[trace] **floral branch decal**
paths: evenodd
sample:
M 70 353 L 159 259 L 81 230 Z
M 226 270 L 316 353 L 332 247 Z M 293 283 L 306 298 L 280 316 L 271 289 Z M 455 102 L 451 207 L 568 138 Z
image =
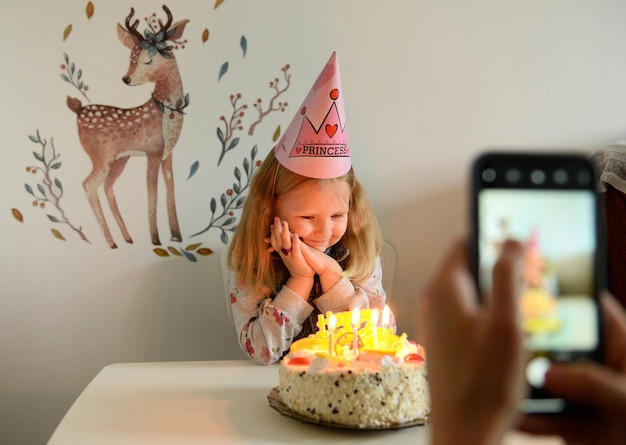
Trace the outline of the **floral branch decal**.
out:
M 233 138 L 235 131 L 243 130 L 242 119 L 248 106 L 244 104 L 239 107 L 238 102 L 241 98 L 241 94 L 237 93 L 236 95 L 230 95 L 230 101 L 233 111 L 227 123 L 226 116 L 220 116 L 220 120 L 224 123 L 225 128 L 224 132 L 219 126 L 217 129 L 217 136 L 221 144 L 221 153 L 217 165 L 219 166 L 226 152 L 235 148 L 239 141 L 239 138 Z
M 233 111 L 228 119 L 223 115 L 219 117 L 225 128 L 217 127 L 217 136 L 221 144 L 221 152 L 216 166 L 220 165 L 226 153 L 236 147 L 239 142 L 239 138 L 234 136 L 235 132 L 243 130 L 242 120 L 245 115 L 245 111 L 248 107 L 248 104 L 239 105 L 242 95 L 238 93 L 235 95 L 230 94 L 230 103 Z M 277 98 L 287 91 L 290 85 L 291 76 L 289 73 L 290 65 L 288 64 L 281 68 L 286 84 L 284 88 L 279 88 L 280 80 L 277 78 L 270 82 L 269 87 L 275 90 L 275 94 L 271 99 L 268 108 L 264 110 L 260 97 L 253 106 L 259 112 L 259 116 L 256 122 L 251 125 L 248 131 L 248 135 L 252 135 L 257 125 L 270 113 L 274 111 L 279 111 L 284 112 L 289 102 L 280 102 L 276 103 Z M 280 126 L 276 131 L 280 133 Z M 274 142 L 277 139 L 275 132 Z M 245 47 L 247 48 L 247 42 Z
M 206 256 L 213 254 L 215 252 L 209 248 L 201 247 L 203 243 L 197 243 L 189 245 L 184 248 L 180 248 L 169 246 L 167 250 L 159 247 L 153 249 L 154 253 L 161 257 L 169 257 L 170 255 L 178 257 L 183 257 L 187 259 L 192 262 L 196 262 L 198 261 L 194 253 L 199 255 Z
M 234 173 L 237 182 L 233 183 L 232 189 L 229 189 L 220 196 L 220 203 L 222 208 L 221 212 L 218 212 L 216 199 L 212 198 L 210 204 L 211 214 L 211 218 L 207 227 L 191 236 L 194 237 L 214 228 L 218 229 L 222 232 L 220 237 L 223 244 L 227 244 L 229 237 L 227 232 L 234 232 L 237 227 L 234 215 L 234 211 L 242 208 L 245 198 L 244 193 L 249 186 L 251 178 L 254 172 L 261 164 L 261 160 L 255 161 L 257 150 L 257 145 L 254 145 L 251 151 L 250 160 L 244 157 L 243 164 L 243 169 L 246 176 L 242 182 L 242 174 L 240 168 L 235 166 Z
M 270 99 L 269 106 L 264 111 L 261 98 L 259 98 L 253 106 L 259 113 L 259 117 L 250 127 L 248 131 L 248 135 L 253 135 L 256 126 L 270 113 L 274 111 L 279 111 L 284 112 L 289 102 L 278 102 L 276 105 L 275 102 L 283 93 L 287 91 L 290 85 L 291 74 L 289 74 L 290 65 L 288 64 L 281 68 L 286 85 L 283 89 L 279 88 L 280 79 L 276 78 L 269 83 L 269 87 L 275 91 L 274 96 Z
M 47 140 L 41 138 L 38 129 L 35 136 L 29 136 L 29 139 L 34 143 L 40 146 L 40 151 L 34 151 L 33 156 L 41 165 L 26 166 L 26 171 L 33 174 L 41 173 L 43 177 L 36 187 L 36 192 L 30 184 L 25 184 L 26 191 L 35 198 L 33 205 L 44 209 L 47 204 L 51 204 L 60 216 L 47 214 L 48 219 L 54 223 L 58 223 L 65 224 L 77 233 L 83 241 L 89 242 L 82 230 L 83 228 L 74 226 L 67 218 L 60 202 L 63 195 L 63 189 L 61 181 L 56 177 L 52 177 L 53 171 L 59 169 L 62 164 L 59 160 L 60 156 L 56 151 L 53 140 L 48 144 Z M 53 235 L 60 239 L 65 240 L 62 234 L 55 229 L 52 230 Z
M 60 66 L 61 69 L 65 71 L 65 72 L 61 74 L 61 78 L 72 85 L 89 101 L 90 101 L 86 93 L 89 88 L 82 80 L 82 70 L 80 69 L 76 70 L 76 66 L 74 62 L 71 62 L 67 53 L 64 53 L 64 57 L 65 63 Z

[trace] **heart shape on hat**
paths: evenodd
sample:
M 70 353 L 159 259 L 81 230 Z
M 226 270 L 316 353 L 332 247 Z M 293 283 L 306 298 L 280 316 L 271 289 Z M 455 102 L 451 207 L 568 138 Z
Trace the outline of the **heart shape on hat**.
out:
M 328 124 L 326 124 L 325 129 L 326 132 L 329 137 L 332 138 L 336 132 L 338 128 L 338 125 L 336 124 L 332 125 Z

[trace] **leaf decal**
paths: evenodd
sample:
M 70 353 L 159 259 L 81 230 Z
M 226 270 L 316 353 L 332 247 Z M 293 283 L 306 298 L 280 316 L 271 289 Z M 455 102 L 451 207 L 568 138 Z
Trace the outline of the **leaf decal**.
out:
M 88 19 L 91 19 L 94 13 L 94 6 L 92 2 L 90 1 L 89 1 L 86 6 L 86 15 Z
M 23 222 L 24 219 L 22 214 L 18 209 L 14 208 L 12 208 L 12 214 L 15 219 L 20 222 Z
M 65 41 L 70 34 L 72 30 L 72 25 L 70 24 L 64 29 L 63 36 L 63 41 Z
M 273 135 L 273 142 L 276 142 L 280 136 L 281 132 L 281 128 L 280 125 L 278 125 Z
M 201 255 L 206 256 L 213 254 L 214 252 L 212 249 L 208 248 L 201 248 L 197 250 L 196 253 Z
M 191 253 L 184 250 L 182 252 L 185 257 L 189 260 L 193 262 L 197 262 L 197 260 L 195 256 Z
M 224 0 L 216 0 L 214 7 L 214 9 L 216 9 L 222 4 Z
M 202 243 L 194 243 L 196 244 L 187 245 L 189 246 L 185 247 L 185 250 L 190 251 L 194 251 L 200 247 Z
M 234 138 L 230 143 L 226 151 L 229 151 L 233 149 L 239 142 L 239 138 Z
M 53 228 L 51 231 L 54 237 L 60 240 L 66 241 L 64 240 L 66 240 L 62 234 L 57 230 Z
M 247 40 L 243 34 L 240 40 L 240 46 L 243 52 L 243 57 L 245 58 L 247 51 Z
M 199 168 L 199 161 L 195 161 L 190 168 L 190 171 L 187 180 L 188 180 L 193 176 L 195 175 Z
M 218 81 L 225 75 L 228 70 L 229 64 L 228 62 L 224 62 L 220 69 L 218 79 Z
M 170 246 L 169 248 L 168 246 L 168 251 L 172 254 L 176 256 L 183 256 L 183 255 L 180 251 L 175 248 Z
M 209 37 L 209 30 L 207 29 L 205 29 L 202 34 L 202 42 L 205 43 L 208 41 Z
M 227 232 L 222 232 L 221 237 L 220 235 L 222 243 L 226 245 L 228 242 L 228 237 L 226 233 Z
M 165 249 L 161 248 L 154 248 L 153 250 L 155 253 L 156 254 L 161 257 L 168 257 L 169 255 L 169 254 Z

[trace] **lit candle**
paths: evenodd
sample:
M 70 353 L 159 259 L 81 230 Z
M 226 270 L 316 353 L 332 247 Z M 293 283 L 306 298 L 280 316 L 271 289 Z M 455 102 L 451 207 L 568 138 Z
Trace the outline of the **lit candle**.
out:
M 352 346 L 353 351 L 355 355 L 358 354 L 358 331 L 357 327 L 360 323 L 360 313 L 359 308 L 354 308 L 352 314 L 353 337 Z
M 333 332 L 335 328 L 336 322 L 336 317 L 334 314 L 330 314 L 328 321 L 329 341 L 329 354 L 333 356 Z
M 384 338 L 385 348 L 388 348 L 388 328 L 390 316 L 390 310 L 388 305 L 385 305 L 382 315 L 382 327 L 383 325 Z
M 390 310 L 388 305 L 385 305 L 382 315 L 382 324 L 384 328 L 387 328 L 389 324 L 390 314 Z
M 372 312 L 371 319 L 373 330 L 374 335 L 373 339 L 374 347 L 375 351 L 378 347 L 378 328 L 379 310 L 375 308 Z
M 373 309 L 371 313 L 371 319 L 372 325 L 376 327 L 378 323 L 379 315 L 379 310 L 377 309 Z

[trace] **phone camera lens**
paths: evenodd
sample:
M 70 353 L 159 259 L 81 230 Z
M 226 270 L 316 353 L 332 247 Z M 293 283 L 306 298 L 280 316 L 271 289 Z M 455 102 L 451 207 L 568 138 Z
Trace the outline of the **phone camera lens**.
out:
M 483 170 L 482 175 L 482 179 L 487 183 L 491 183 L 495 180 L 497 175 L 495 170 L 491 168 L 487 168 Z
M 579 184 L 583 185 L 587 185 L 590 183 L 591 179 L 591 175 L 588 171 L 584 170 L 582 170 L 578 172 L 577 176 L 577 180 Z
M 516 168 L 510 168 L 510 169 L 506 171 L 505 176 L 506 181 L 509 183 L 518 183 L 521 179 L 522 175 L 520 170 Z
M 549 368 L 551 364 L 550 358 L 542 357 L 538 357 L 531 359 L 526 368 L 526 379 L 533 387 L 538 388 L 543 388 L 545 381 L 545 375 Z
M 553 180 L 556 184 L 560 185 L 564 185 L 569 180 L 569 176 L 566 170 L 562 169 L 558 169 L 554 171 L 553 176 Z
M 546 179 L 546 175 L 544 171 L 538 169 L 531 171 L 530 178 L 531 182 L 536 185 L 539 185 L 544 183 Z

